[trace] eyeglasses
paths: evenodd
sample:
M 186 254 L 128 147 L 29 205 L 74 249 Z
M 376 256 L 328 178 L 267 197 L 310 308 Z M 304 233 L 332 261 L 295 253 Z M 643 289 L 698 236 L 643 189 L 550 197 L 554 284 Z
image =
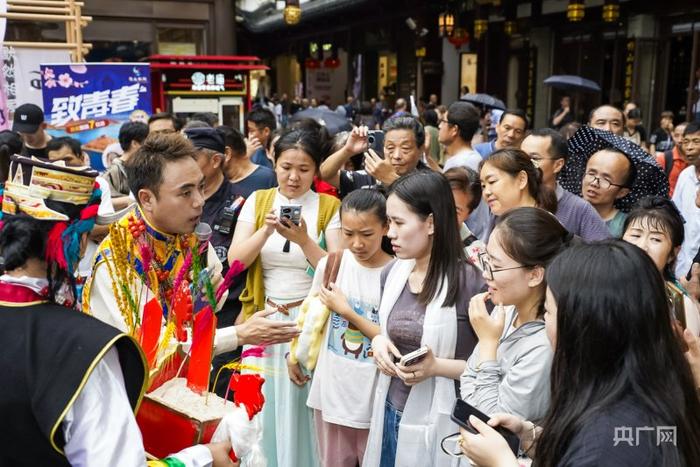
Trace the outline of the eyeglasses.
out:
M 445 123 L 449 125 L 454 125 L 454 124 L 450 122 L 446 119 L 444 118 L 442 118 L 438 120 L 438 126 L 441 123 Z
M 589 183 L 597 183 L 600 188 L 604 190 L 608 190 L 611 186 L 615 186 L 621 188 L 625 188 L 625 185 L 612 183 L 606 179 L 602 178 L 591 173 L 585 173 L 584 180 Z
M 528 267 L 529 266 L 522 265 L 513 267 L 503 268 L 494 269 L 491 265 L 487 253 L 480 253 L 479 256 L 479 261 L 484 275 L 487 280 L 494 280 L 494 273 L 503 271 L 519 269 Z

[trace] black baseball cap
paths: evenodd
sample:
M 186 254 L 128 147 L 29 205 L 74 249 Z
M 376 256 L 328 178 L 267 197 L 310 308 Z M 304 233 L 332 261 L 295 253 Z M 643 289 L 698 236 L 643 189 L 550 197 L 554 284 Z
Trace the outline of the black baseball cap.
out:
M 39 127 L 44 121 L 44 115 L 42 110 L 39 106 L 29 103 L 21 105 L 15 110 L 12 130 L 17 132 L 26 133 L 33 133 L 37 131 Z
M 197 149 L 201 149 L 206 148 L 217 152 L 223 154 L 225 153 L 225 143 L 223 135 L 217 130 L 213 128 L 191 128 L 186 130 L 185 131 L 185 135 Z

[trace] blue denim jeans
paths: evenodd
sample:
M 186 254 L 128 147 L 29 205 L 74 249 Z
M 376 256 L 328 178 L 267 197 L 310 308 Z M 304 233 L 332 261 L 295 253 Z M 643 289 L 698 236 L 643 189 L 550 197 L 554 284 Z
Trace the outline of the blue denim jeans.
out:
M 399 427 L 402 415 L 402 412 L 397 410 L 387 399 L 385 405 L 385 409 L 383 429 L 382 445 L 380 467 L 394 467 L 396 459 L 397 445 L 399 431 Z

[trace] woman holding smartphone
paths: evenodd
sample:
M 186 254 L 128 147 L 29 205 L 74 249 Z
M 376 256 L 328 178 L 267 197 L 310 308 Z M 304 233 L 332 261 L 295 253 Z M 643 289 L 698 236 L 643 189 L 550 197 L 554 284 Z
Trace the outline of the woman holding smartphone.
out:
M 375 361 L 381 372 L 375 391 L 370 432 L 363 465 L 389 467 L 396 465 L 450 465 L 451 459 L 441 451 L 435 440 L 457 430 L 457 426 L 449 418 L 456 395 L 456 381 L 464 369 L 466 359 L 476 343 L 476 337 L 469 324 L 466 312 L 469 299 L 481 289 L 483 282 L 475 267 L 466 262 L 457 227 L 454 202 L 449 183 L 441 174 L 429 171 L 416 171 L 399 179 L 391 186 L 387 203 L 389 226 L 388 236 L 398 259 L 389 264 L 382 273 L 381 282 L 383 290 L 379 313 L 381 333 L 372 340 L 372 347 Z M 401 357 L 423 346 L 429 347 L 424 355 L 415 359 L 412 365 L 398 363 Z
M 547 270 L 546 329 L 554 354 L 551 377 L 552 402 L 541 427 L 514 415 L 495 414 L 488 423 L 469 417 L 478 434 L 462 430 L 462 451 L 475 465 L 506 467 L 520 465 L 502 437 L 492 427 L 501 425 L 520 436 L 521 445 L 533 459 L 533 466 L 616 466 L 700 466 L 700 404 L 689 365 L 684 356 L 679 336 L 672 326 L 664 282 L 651 258 L 638 248 L 620 239 L 592 245 L 581 245 L 570 248 L 555 259 Z
M 684 220 L 673 202 L 665 198 L 654 196 L 649 196 L 638 201 L 628 215 L 625 221 L 622 239 L 641 248 L 650 256 L 665 279 L 667 293 L 676 319 L 696 336 L 700 335 L 700 317 L 696 303 L 687 293 L 674 276 L 674 270 L 675 262 L 684 239 Z
M 338 249 L 340 224 L 337 213 L 339 201 L 331 196 L 318 194 L 310 190 L 323 154 L 321 141 L 316 133 L 303 130 L 293 130 L 282 135 L 275 144 L 275 169 L 279 187 L 255 192 L 249 197 L 241 211 L 228 255 L 230 265 L 235 259 L 249 266 L 245 289 L 241 295 L 242 309 L 241 318 L 245 319 L 260 311 L 273 320 L 296 321 L 298 311 L 312 284 L 314 272 L 310 271 L 327 252 L 321 247 L 325 243 L 329 251 Z M 289 343 L 266 347 L 263 357 L 246 359 L 245 363 L 263 368 L 266 381 L 263 387 L 266 404 L 262 412 L 264 452 L 270 465 L 297 467 L 311 467 L 318 464 L 311 409 L 306 406 L 309 385 L 295 386 L 287 376 L 286 355 L 289 351 Z M 299 211 L 298 226 L 293 222 Z

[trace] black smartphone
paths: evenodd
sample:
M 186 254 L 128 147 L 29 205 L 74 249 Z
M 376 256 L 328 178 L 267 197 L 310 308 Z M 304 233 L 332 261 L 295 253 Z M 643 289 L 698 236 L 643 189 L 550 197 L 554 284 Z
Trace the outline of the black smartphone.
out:
M 453 421 L 463 428 L 472 433 L 477 434 L 478 432 L 469 422 L 469 417 L 473 415 L 486 423 L 491 418 L 461 399 L 456 399 L 451 418 Z M 520 443 L 519 437 L 511 431 L 500 426 L 493 428 L 503 437 L 516 457 L 518 454 Z

